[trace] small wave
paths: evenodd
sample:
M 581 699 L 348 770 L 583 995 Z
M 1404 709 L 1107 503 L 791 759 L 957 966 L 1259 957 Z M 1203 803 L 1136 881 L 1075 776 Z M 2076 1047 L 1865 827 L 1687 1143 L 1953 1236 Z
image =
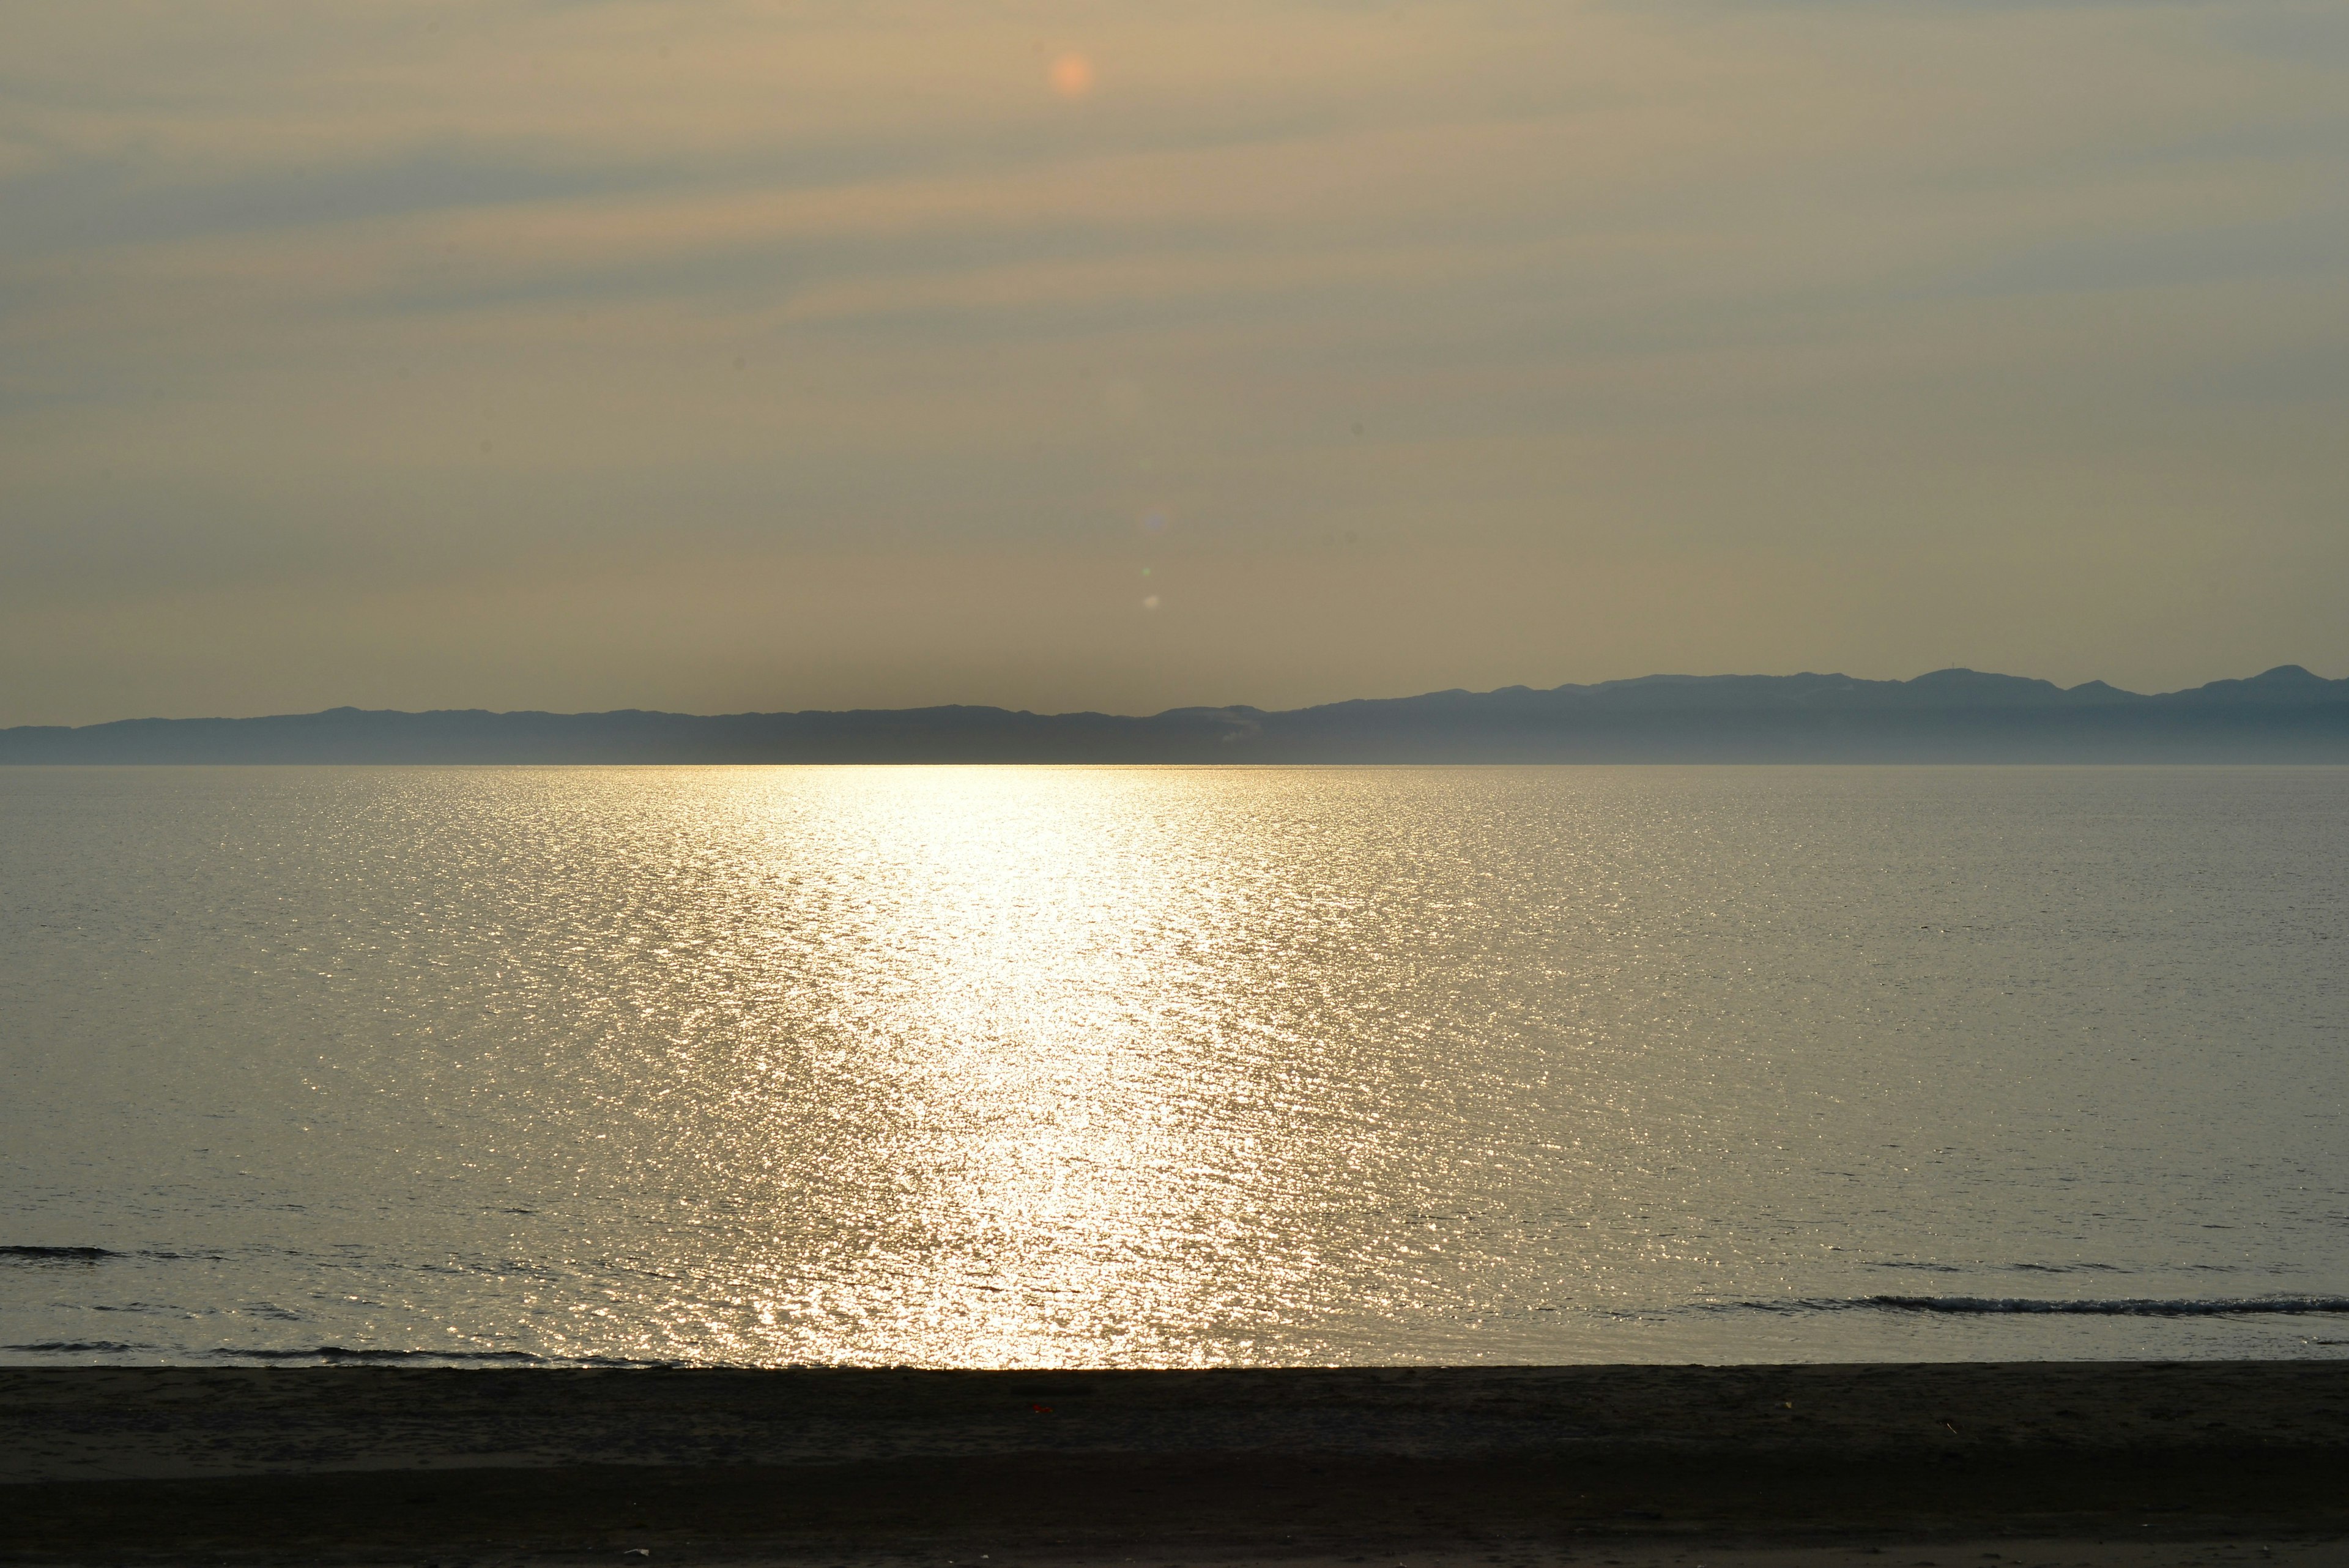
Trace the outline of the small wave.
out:
M 1873 1269 L 1951 1274 L 1964 1274 L 1983 1272 L 2002 1272 L 2044 1274 L 2064 1274 L 2087 1272 L 2120 1273 L 2129 1272 L 2116 1265 L 2098 1262 L 2059 1263 L 2015 1262 L 1998 1264 L 1954 1264 L 1923 1261 L 1880 1260 L 1868 1262 L 1866 1266 Z
M 2095 1262 L 2054 1264 L 2023 1262 L 2007 1265 L 2012 1272 L 2056 1274 L 2081 1272 L 2127 1272 L 2116 1265 Z
M 304 1348 L 289 1347 L 241 1348 L 225 1346 L 194 1354 L 209 1359 L 239 1362 L 322 1362 L 356 1365 L 414 1365 L 483 1364 L 569 1367 L 591 1366 L 643 1368 L 680 1365 L 645 1358 L 588 1355 L 544 1355 L 520 1350 L 475 1351 L 326 1346 Z
M 548 1358 L 519 1350 L 490 1351 L 427 1351 L 327 1345 L 305 1348 L 221 1348 L 206 1353 L 212 1356 L 243 1360 L 320 1360 L 342 1362 L 505 1362 L 543 1364 Z
M 1865 1265 L 1870 1268 L 1887 1270 L 1941 1273 L 1961 1273 L 1969 1272 L 1961 1266 L 1924 1262 L 1900 1261 L 1875 1261 Z
M 0 1259 L 33 1262 L 93 1262 L 121 1255 L 108 1249 L 89 1246 L 58 1246 L 0 1245 Z
M 1878 1296 L 1866 1299 L 1861 1304 L 1880 1309 L 1962 1314 L 2043 1314 L 2116 1316 L 2186 1317 L 2250 1314 L 2349 1314 L 2349 1297 L 2268 1297 L 2225 1300 L 2136 1299 L 2051 1300 L 2015 1298 Z
M 2349 1296 L 2274 1296 L 2232 1299 L 2115 1298 L 2068 1300 L 1966 1296 L 1868 1295 L 1865 1297 L 1724 1303 L 1733 1308 L 1786 1313 L 1833 1311 L 1883 1311 L 1958 1315 L 2073 1315 L 2133 1317 L 2200 1317 L 2207 1316 L 2349 1314 Z
M 523 1365 L 564 1367 L 663 1367 L 680 1364 L 643 1359 L 586 1355 L 553 1357 L 518 1350 L 469 1351 L 357 1348 L 336 1345 L 304 1348 L 250 1348 L 221 1347 L 203 1351 L 153 1344 L 113 1341 L 52 1340 L 0 1345 L 0 1354 L 101 1355 L 137 1354 L 162 1356 L 168 1363 L 185 1366 L 199 1361 L 224 1361 L 233 1363 L 323 1362 L 333 1364 L 447 1366 L 452 1364 Z

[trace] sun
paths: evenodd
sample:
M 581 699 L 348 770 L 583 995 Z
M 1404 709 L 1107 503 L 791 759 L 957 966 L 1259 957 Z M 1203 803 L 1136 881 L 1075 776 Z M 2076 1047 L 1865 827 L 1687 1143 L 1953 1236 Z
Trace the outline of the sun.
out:
M 1090 95 L 1095 84 L 1094 66 L 1085 55 L 1070 50 L 1058 55 L 1050 65 L 1049 78 L 1052 89 L 1064 99 L 1078 99 Z

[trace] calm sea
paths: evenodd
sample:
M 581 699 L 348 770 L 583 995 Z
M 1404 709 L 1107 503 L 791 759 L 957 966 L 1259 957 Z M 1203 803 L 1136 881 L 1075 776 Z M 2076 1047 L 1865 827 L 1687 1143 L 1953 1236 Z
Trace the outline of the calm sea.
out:
M 202 1363 L 323 1358 L 995 1365 L 2337 1355 L 2349 1343 L 2349 769 L 759 770 L 0 770 L 0 1360 Z

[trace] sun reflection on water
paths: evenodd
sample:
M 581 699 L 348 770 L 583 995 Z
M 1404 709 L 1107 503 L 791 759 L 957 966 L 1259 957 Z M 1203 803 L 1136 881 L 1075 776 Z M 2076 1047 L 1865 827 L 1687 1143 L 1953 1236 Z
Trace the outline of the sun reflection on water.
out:
M 1243 934 L 1247 888 L 1227 861 L 1163 828 L 1163 788 L 1124 792 L 1111 774 L 974 769 L 831 774 L 815 782 L 830 800 L 828 836 L 850 850 L 833 870 L 807 867 L 792 838 L 811 780 L 768 775 L 764 805 L 777 859 L 742 865 L 751 882 L 735 892 L 772 921 L 783 1024 L 815 1023 L 772 1043 L 803 1067 L 756 1077 L 734 1135 L 763 1142 L 775 1174 L 819 1177 L 816 1201 L 859 1197 L 821 1260 L 796 1257 L 807 1223 L 796 1216 L 778 1253 L 754 1266 L 786 1286 L 760 1315 L 797 1341 L 810 1319 L 836 1321 L 848 1355 L 963 1365 L 1031 1365 L 1065 1358 L 1074 1344 L 1116 1357 L 1138 1339 L 1185 1343 L 1188 1357 L 1212 1355 L 1229 1280 L 1197 1264 L 1262 1225 L 1248 1217 L 1267 1200 L 1252 1161 L 1266 1058 L 1228 1045 L 1249 1010 L 1230 994 L 1221 949 Z M 1260 1252 L 1250 1260 L 1251 1312 L 1280 1299 L 1285 1260 Z M 804 966 L 809 905 L 823 909 L 822 969 Z M 812 1121 L 823 1150 L 807 1169 Z

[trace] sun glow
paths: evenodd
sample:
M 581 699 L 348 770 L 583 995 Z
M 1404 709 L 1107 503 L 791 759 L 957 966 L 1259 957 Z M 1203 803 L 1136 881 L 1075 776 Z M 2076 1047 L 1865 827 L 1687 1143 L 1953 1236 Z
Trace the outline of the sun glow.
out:
M 1096 78 L 1094 67 L 1087 56 L 1072 51 L 1061 53 L 1050 62 L 1049 78 L 1053 90 L 1064 99 L 1076 99 L 1089 96 L 1094 88 Z

